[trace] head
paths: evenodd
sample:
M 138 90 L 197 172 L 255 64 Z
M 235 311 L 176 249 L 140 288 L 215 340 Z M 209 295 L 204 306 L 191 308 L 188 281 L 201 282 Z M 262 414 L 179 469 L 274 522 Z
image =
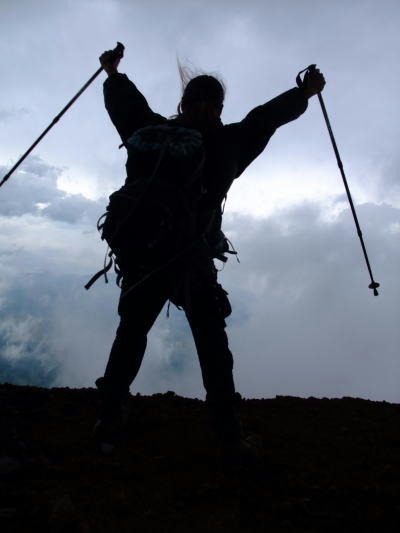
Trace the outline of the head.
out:
M 222 111 L 225 94 L 225 88 L 222 82 L 213 76 L 204 74 L 193 77 L 185 84 L 184 77 L 182 80 L 184 87 L 182 97 L 178 107 L 178 116 L 184 116 L 197 122 L 200 121 L 205 123 L 218 122 Z

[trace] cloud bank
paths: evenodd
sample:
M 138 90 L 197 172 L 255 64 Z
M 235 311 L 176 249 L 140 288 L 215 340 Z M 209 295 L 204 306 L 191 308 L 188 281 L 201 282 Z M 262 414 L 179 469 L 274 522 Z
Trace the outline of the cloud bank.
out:
M 228 320 L 228 332 L 235 359 L 235 373 L 238 390 L 248 397 L 268 397 L 280 394 L 327 396 L 348 395 L 399 401 L 397 351 L 400 339 L 397 324 L 399 295 L 398 276 L 400 257 L 398 243 L 400 228 L 400 209 L 386 204 L 364 204 L 357 207 L 367 247 L 376 277 L 383 285 L 377 299 L 368 288 L 369 279 L 349 208 L 343 207 L 328 218 L 321 205 L 314 202 L 303 202 L 278 211 L 266 218 L 257 218 L 228 211 L 225 216 L 225 230 L 239 251 L 241 264 L 231 260 L 219 276 L 229 292 L 234 312 Z M 118 321 L 116 310 L 118 290 L 114 284 L 105 285 L 101 280 L 87 293 L 82 286 L 100 266 L 104 249 L 94 227 L 100 203 L 70 195 L 70 208 L 62 209 L 67 196 L 55 186 L 59 171 L 36 160 L 24 189 L 21 174 L 16 188 L 22 204 L 13 209 L 12 193 L 6 198 L 1 218 L 5 231 L 0 238 L 0 266 L 3 280 L 0 285 L 1 343 L 0 366 L 3 380 L 49 385 L 93 386 L 95 379 L 103 373 Z M 131 390 L 145 393 L 170 390 L 186 396 L 204 397 L 199 366 L 189 328 L 182 312 L 173 308 L 169 319 L 162 312 L 150 335 L 148 350 L 140 373 Z M 36 187 L 36 200 L 46 198 L 46 208 L 37 208 L 31 199 Z M 30 183 L 38 175 L 42 185 Z

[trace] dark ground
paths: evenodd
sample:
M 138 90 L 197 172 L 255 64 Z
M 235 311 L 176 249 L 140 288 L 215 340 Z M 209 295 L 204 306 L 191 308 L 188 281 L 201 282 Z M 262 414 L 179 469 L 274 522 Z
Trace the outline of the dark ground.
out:
M 263 400 L 242 400 L 242 417 L 247 430 L 262 435 L 269 464 L 253 473 L 229 475 L 220 472 L 214 437 L 209 429 L 204 401 L 182 398 L 171 393 L 131 397 L 132 412 L 126 438 L 113 457 L 103 457 L 93 451 L 90 437 L 96 414 L 97 392 L 93 389 L 45 389 L 4 384 L 0 386 L 0 532 L 7 532 L 147 532 L 304 532 L 400 532 L 400 405 L 349 398 L 325 399 L 285 397 Z

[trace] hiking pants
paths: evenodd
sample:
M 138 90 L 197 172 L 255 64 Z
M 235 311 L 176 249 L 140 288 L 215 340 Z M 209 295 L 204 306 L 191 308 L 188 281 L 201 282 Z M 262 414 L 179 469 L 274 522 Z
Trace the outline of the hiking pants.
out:
M 217 282 L 215 268 L 214 271 L 195 276 L 190 280 L 187 301 L 178 302 L 183 307 L 193 335 L 201 368 L 203 383 L 207 393 L 206 400 L 211 410 L 212 421 L 217 433 L 223 433 L 220 438 L 235 439 L 239 431 L 236 410 L 239 395 L 235 393 L 233 374 L 233 358 L 228 345 L 225 318 L 230 312 L 230 306 L 225 292 Z M 118 310 L 121 318 L 109 358 L 104 377 L 104 386 L 110 391 L 110 395 L 116 402 L 129 392 L 129 387 L 137 375 L 141 365 L 147 344 L 147 335 L 166 302 L 170 297 L 170 284 L 166 274 L 158 274 L 139 285 L 124 297 L 124 292 L 131 284 L 129 278 L 123 285 Z

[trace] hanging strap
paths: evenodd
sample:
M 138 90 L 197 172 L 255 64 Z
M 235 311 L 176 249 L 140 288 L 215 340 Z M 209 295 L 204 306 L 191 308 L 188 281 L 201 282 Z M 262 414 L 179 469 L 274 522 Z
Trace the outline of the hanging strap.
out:
M 97 222 L 97 230 L 100 232 L 102 229 L 104 225 L 104 221 L 103 223 L 100 223 L 102 220 L 103 219 L 107 216 L 108 212 L 105 212 L 104 214 L 100 216 Z
M 93 276 L 85 286 L 84 286 L 86 290 L 89 290 L 92 285 L 93 285 L 103 274 L 105 279 L 105 283 L 109 283 L 108 282 L 107 272 L 111 269 L 113 263 L 112 252 L 108 254 L 107 254 L 108 250 L 107 248 L 107 250 L 104 262 L 104 267 Z M 106 261 L 107 255 L 110 259 L 108 263 L 106 265 Z
M 230 246 L 231 246 L 232 250 L 229 250 L 229 249 L 225 252 L 231 254 L 236 255 L 236 259 L 238 263 L 240 263 L 239 256 L 238 258 L 238 253 L 235 249 L 231 241 L 226 237 L 225 237 Z

